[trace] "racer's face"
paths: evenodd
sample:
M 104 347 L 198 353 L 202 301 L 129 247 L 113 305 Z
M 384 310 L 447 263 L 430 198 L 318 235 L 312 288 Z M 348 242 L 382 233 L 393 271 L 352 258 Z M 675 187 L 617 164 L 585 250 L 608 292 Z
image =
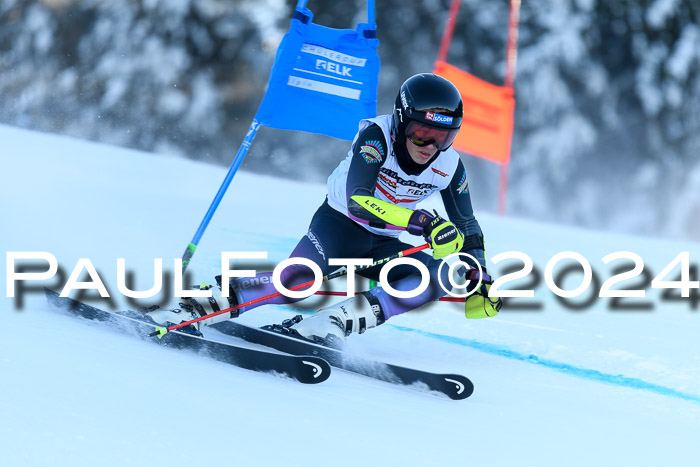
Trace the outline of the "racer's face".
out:
M 425 164 L 440 150 L 444 150 L 450 147 L 460 129 L 448 129 L 438 128 L 422 124 L 416 121 L 410 121 L 407 126 L 405 132 L 407 137 L 406 146 L 413 161 L 419 164 Z
M 406 140 L 406 147 L 409 154 L 412 160 L 418 164 L 422 165 L 427 164 L 438 151 L 437 145 L 434 143 L 419 146 L 413 143 L 411 139 L 407 137 Z

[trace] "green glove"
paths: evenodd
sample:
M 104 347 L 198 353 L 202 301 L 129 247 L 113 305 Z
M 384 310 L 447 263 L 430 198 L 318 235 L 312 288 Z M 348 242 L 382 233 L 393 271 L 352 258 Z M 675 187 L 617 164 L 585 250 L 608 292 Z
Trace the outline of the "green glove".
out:
M 440 259 L 453 253 L 459 252 L 464 243 L 464 236 L 454 224 L 445 220 L 436 213 L 436 216 L 424 230 L 424 237 L 427 242 L 431 244 L 434 259 Z
M 502 306 L 502 300 L 498 297 L 489 297 L 489 291 L 492 284 L 482 283 L 478 291 L 468 297 L 465 303 L 465 316 L 469 319 L 478 319 L 496 316 L 499 312 Z

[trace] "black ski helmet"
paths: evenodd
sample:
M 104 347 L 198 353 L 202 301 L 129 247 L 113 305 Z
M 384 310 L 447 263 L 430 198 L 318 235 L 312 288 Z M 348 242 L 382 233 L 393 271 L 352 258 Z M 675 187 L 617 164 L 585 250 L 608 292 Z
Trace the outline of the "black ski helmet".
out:
M 412 76 L 403 83 L 396 98 L 392 122 L 392 133 L 397 142 L 404 145 L 409 125 L 413 123 L 445 131 L 444 136 L 436 143 L 440 151 L 448 149 L 452 144 L 461 126 L 463 111 L 463 103 L 458 89 L 448 80 L 440 76 L 430 73 L 423 73 Z

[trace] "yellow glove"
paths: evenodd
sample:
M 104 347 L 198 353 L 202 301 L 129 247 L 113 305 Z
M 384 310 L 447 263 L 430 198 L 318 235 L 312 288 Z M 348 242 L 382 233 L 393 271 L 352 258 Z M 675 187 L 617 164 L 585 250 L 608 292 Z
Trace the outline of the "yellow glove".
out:
M 445 220 L 437 214 L 436 216 L 424 230 L 424 237 L 427 242 L 431 244 L 434 259 L 440 259 L 453 253 L 459 252 L 464 244 L 464 236 L 454 224 Z
M 489 291 L 491 284 L 482 283 L 478 291 L 468 297 L 465 303 L 465 316 L 469 319 L 478 319 L 496 316 L 499 312 L 502 306 L 502 300 L 498 297 L 489 297 Z

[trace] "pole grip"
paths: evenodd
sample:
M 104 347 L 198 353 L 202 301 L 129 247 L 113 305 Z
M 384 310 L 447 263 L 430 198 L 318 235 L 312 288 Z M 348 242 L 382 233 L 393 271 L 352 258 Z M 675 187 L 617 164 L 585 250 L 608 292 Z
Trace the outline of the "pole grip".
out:
M 197 247 L 198 246 L 192 243 L 189 243 L 187 246 L 185 251 L 182 257 L 182 272 L 184 273 Z

